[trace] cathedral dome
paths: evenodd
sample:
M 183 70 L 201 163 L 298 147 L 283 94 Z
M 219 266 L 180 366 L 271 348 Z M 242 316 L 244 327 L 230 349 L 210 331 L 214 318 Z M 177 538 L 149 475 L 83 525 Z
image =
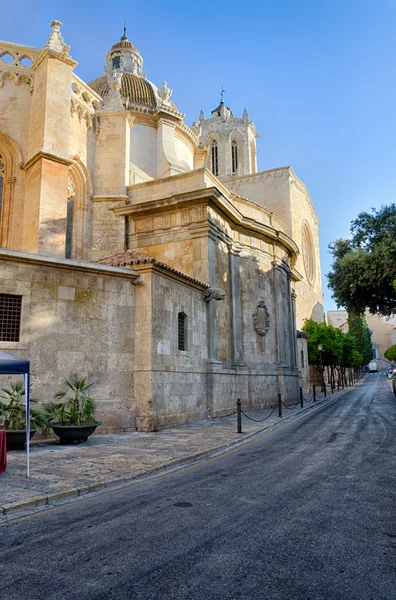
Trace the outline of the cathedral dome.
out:
M 122 72 L 120 95 L 123 100 L 128 98 L 128 103 L 142 105 L 150 108 L 154 108 L 157 106 L 156 95 L 152 85 L 147 80 L 140 76 L 127 72 Z M 110 88 L 107 75 L 104 75 L 89 82 L 88 85 L 103 98 L 108 94 Z
M 126 49 L 130 50 L 135 53 L 141 56 L 139 51 L 126 37 L 122 37 L 119 42 L 118 42 L 111 47 L 110 52 L 117 50 L 121 50 Z

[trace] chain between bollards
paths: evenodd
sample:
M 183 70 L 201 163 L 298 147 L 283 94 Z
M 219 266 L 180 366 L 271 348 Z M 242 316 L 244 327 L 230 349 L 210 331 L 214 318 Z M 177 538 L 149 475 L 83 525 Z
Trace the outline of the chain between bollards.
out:
M 237 433 L 242 433 L 242 419 L 241 404 L 241 400 L 239 397 L 237 400 Z

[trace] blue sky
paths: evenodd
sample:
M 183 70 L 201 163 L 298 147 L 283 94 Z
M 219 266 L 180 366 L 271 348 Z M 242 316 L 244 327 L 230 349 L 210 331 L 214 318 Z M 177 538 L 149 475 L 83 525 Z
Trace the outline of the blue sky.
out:
M 238 116 L 246 107 L 261 137 L 258 141 L 258 167 L 262 170 L 290 164 L 308 188 L 320 220 L 321 253 L 325 309 L 335 308 L 325 276 L 330 267 L 329 242 L 348 234 L 350 221 L 361 211 L 396 201 L 394 178 L 396 161 L 396 68 L 396 0 L 278 0 L 210 2 L 203 0 L 194 4 L 178 0 L 166 3 L 155 0 L 147 4 L 120 0 L 116 3 L 89 0 L 84 2 L 30 2 L 8 3 L 2 9 L 0 39 L 42 47 L 48 37 L 50 20 L 62 20 L 64 40 L 71 45 L 71 54 L 79 63 L 76 73 L 86 81 L 101 75 L 107 50 L 122 35 L 123 21 L 127 19 L 128 37 L 142 53 L 147 76 L 159 86 L 165 78 L 173 91 L 172 99 L 185 114 L 188 125 L 197 118 L 202 107 L 207 115 L 218 103 L 221 84 L 225 87 L 227 103 Z

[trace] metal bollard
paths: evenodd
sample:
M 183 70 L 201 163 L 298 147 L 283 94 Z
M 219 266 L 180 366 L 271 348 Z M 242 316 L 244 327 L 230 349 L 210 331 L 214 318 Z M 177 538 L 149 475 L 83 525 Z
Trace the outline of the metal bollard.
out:
M 241 400 L 239 397 L 237 400 L 237 433 L 242 433 L 242 419 L 241 404 Z
M 334 394 L 334 389 L 333 380 L 331 383 L 331 393 Z
M 314 384 L 313 386 L 313 401 L 315 404 L 316 400 L 316 388 Z
M 300 389 L 300 404 L 302 409 L 304 407 L 303 398 L 303 390 L 301 386 Z
M 340 382 L 338 378 L 337 383 L 338 393 L 340 390 Z
M 282 417 L 282 406 L 281 395 L 282 394 L 278 393 L 278 413 L 279 417 Z
M 326 388 L 326 384 L 324 384 L 324 396 L 326 399 L 327 395 Z

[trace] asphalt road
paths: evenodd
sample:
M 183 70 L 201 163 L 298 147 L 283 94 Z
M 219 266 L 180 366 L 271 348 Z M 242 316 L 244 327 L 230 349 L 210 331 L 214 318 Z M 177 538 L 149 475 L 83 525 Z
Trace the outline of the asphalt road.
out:
M 369 375 L 364 382 L 328 404 L 229 454 L 139 485 L 67 505 L 0 529 L 0 600 L 85 599 L 152 600 L 272 599 L 293 600 L 396 599 L 396 401 L 383 375 Z

